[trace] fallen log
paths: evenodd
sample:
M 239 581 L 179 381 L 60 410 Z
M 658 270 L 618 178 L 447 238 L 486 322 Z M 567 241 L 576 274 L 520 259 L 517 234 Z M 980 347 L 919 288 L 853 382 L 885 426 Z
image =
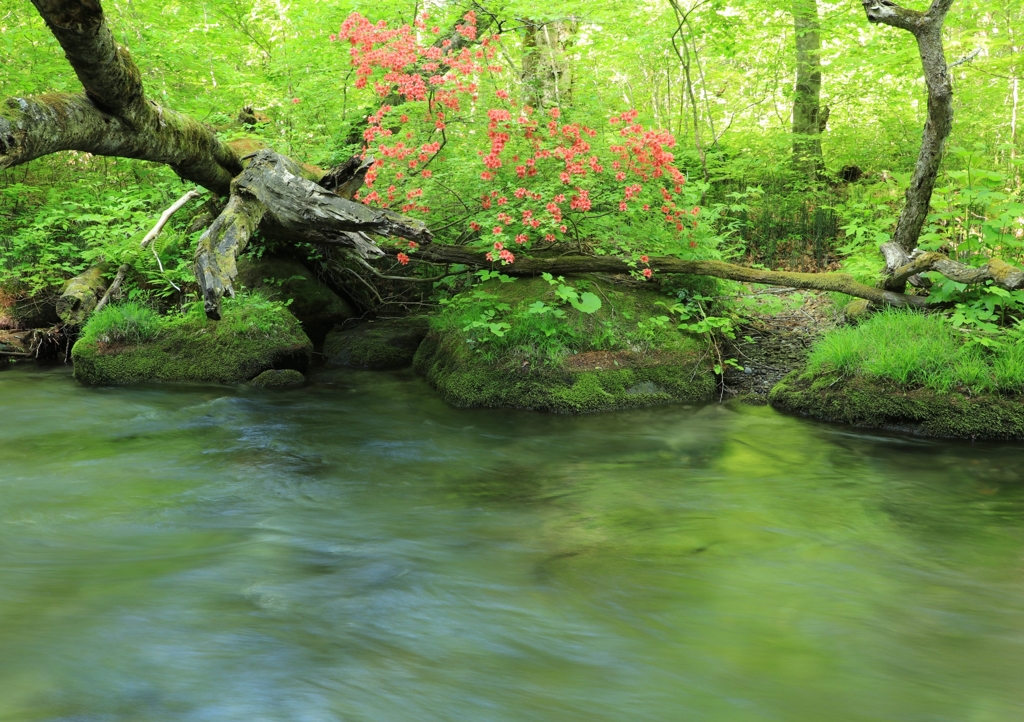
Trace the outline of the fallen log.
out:
M 907 262 L 892 271 L 892 275 L 884 281 L 885 288 L 902 288 L 918 274 L 929 271 L 937 272 L 954 281 L 965 284 L 973 284 L 991 281 L 996 285 L 1010 291 L 1024 289 L 1024 271 L 999 259 L 991 259 L 982 266 L 975 267 L 950 259 L 943 254 L 935 252 L 927 252 L 911 256 Z M 884 244 L 890 246 L 896 244 Z
M 78 276 L 70 280 L 65 286 L 56 304 L 57 314 L 64 323 L 73 326 L 80 326 L 96 308 L 107 289 L 105 275 L 109 269 L 109 264 L 102 263 L 88 269 Z
M 796 288 L 838 292 L 864 299 L 880 305 L 921 308 L 935 307 L 927 297 L 898 293 L 860 283 L 847 273 L 806 273 L 757 269 L 715 260 L 685 260 L 669 257 L 652 257 L 646 266 L 658 273 L 665 273 L 709 276 L 730 280 Z M 560 275 L 595 273 L 626 274 L 637 270 L 637 265 L 612 256 L 595 257 L 580 255 L 565 255 L 552 258 L 520 257 L 513 264 L 501 265 L 487 260 L 482 253 L 467 248 L 432 244 L 421 249 L 415 255 L 415 259 L 440 264 L 461 264 L 473 269 L 494 268 L 509 276 L 535 276 L 544 273 Z M 399 249 L 388 249 L 388 254 L 395 255 Z

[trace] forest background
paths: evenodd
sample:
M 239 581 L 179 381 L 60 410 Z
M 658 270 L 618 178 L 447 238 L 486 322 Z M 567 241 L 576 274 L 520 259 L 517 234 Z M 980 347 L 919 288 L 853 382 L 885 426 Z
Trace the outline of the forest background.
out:
M 672 224 L 638 206 L 584 238 L 565 236 L 595 254 L 628 250 L 636 258 L 647 250 L 683 257 L 722 258 L 749 265 L 796 270 L 842 270 L 873 284 L 883 263 L 876 248 L 891 236 L 920 143 L 926 96 L 916 45 L 906 32 L 867 23 L 860 2 L 797 2 L 783 9 L 757 0 L 642 4 L 513 2 L 493 5 L 229 0 L 198 3 L 104 2 L 111 29 L 140 67 L 149 97 L 212 125 L 227 140 L 257 140 L 326 170 L 357 153 L 366 116 L 381 107 L 372 85 L 361 87 L 346 44 L 331 39 L 353 11 L 396 28 L 429 14 L 420 32 L 431 37 L 472 11 L 491 22 L 497 68 L 481 80 L 481 109 L 501 101 L 501 91 L 526 96 L 530 65 L 542 51 L 558 57 L 562 86 L 534 104 L 560 110 L 562 123 L 576 122 L 606 132 L 624 111 L 636 111 L 636 122 L 674 134 L 674 163 L 688 178 L 686 196 L 700 216 L 681 244 Z M 66 281 L 101 259 L 134 266 L 125 292 L 142 302 L 183 304 L 194 297 L 193 252 L 202 229 L 190 228 L 187 215 L 176 219 L 155 244 L 159 265 L 137 245 L 162 210 L 187 189 L 168 167 L 142 161 L 97 157 L 72 151 L 55 154 L 0 173 L 0 288 L 9 298 L 58 293 Z M 956 1 L 945 22 L 944 40 L 954 79 L 955 124 L 920 245 L 976 266 L 995 256 L 1017 263 L 1024 249 L 1020 115 L 1020 81 L 1024 2 Z M 0 95 L 76 91 L 80 86 L 55 40 L 29 2 L 0 1 Z M 466 243 L 482 185 L 476 164 L 487 116 L 465 114 L 462 143 L 446 148 L 444 172 L 425 182 L 421 216 L 445 243 Z M 798 40 L 806 37 L 808 12 L 818 19 L 821 44 L 820 164 L 810 172 L 793 147 Z M 936 292 L 957 300 L 957 323 L 989 332 L 1024 308 L 1022 296 L 985 283 L 973 289 L 942 278 Z M 392 256 L 382 262 L 384 273 L 416 273 Z M 252 106 L 256 124 L 239 123 L 239 111 Z

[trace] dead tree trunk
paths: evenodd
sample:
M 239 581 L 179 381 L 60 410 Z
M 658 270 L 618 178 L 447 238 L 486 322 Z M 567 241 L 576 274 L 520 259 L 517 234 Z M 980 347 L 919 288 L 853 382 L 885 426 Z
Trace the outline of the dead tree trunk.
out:
M 918 159 L 905 198 L 905 204 L 892 239 L 909 254 L 916 244 L 926 219 L 945 143 L 951 131 L 953 118 L 952 85 L 943 49 L 942 31 L 945 18 L 954 0 L 933 0 L 928 10 L 924 13 L 904 8 L 890 0 L 862 0 L 869 22 L 889 25 L 912 33 L 917 41 L 928 91 L 927 117 Z
M 794 95 L 792 132 L 794 165 L 812 181 L 817 179 L 822 169 L 822 148 L 820 135 L 822 128 L 820 113 L 820 98 L 822 82 L 820 55 L 821 51 L 820 25 L 816 0 L 793 0 L 793 11 L 796 52 L 796 81 Z
M 237 273 L 235 261 L 258 226 L 269 237 L 282 237 L 292 241 L 299 239 L 321 245 L 349 247 L 362 258 L 380 257 L 384 254 L 365 233 L 370 232 L 386 236 L 396 236 L 428 244 L 431 236 L 422 222 L 385 210 L 376 210 L 343 198 L 302 176 L 302 170 L 295 161 L 269 150 L 261 150 L 248 159 L 246 170 L 231 183 L 231 196 L 227 206 L 201 238 L 197 249 L 195 270 L 202 294 L 207 315 L 212 319 L 220 319 L 220 301 L 224 295 L 233 295 L 232 283 Z

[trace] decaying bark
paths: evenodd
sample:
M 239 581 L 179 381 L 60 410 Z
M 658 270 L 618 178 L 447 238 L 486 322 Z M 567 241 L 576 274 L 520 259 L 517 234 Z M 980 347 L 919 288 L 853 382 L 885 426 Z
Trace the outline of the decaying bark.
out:
M 793 7 L 796 53 L 796 81 L 794 95 L 792 132 L 794 165 L 812 180 L 817 178 L 822 169 L 822 148 L 820 134 L 824 129 L 820 108 L 820 99 L 822 80 L 820 55 L 821 51 L 820 25 L 816 0 L 793 0 Z
M 99 264 L 90 268 L 67 283 L 56 305 L 58 315 L 64 323 L 73 326 L 80 326 L 96 308 L 99 301 L 104 295 L 107 288 L 105 275 L 109 268 L 109 264 Z
M 430 235 L 423 223 L 387 210 L 375 210 L 344 198 L 303 177 L 301 168 L 291 159 L 269 150 L 261 150 L 249 158 L 245 171 L 232 182 L 230 199 L 226 208 L 201 238 L 197 249 L 195 270 L 202 294 L 207 315 L 212 319 L 219 319 L 221 298 L 233 295 L 233 281 L 237 273 L 235 258 L 246 246 L 257 225 L 268 236 L 323 245 L 350 247 L 363 258 L 379 257 L 384 254 L 365 233 L 395 236 L 423 243 L 430 243 Z
M 247 166 L 212 130 L 189 117 L 161 107 L 145 97 L 140 72 L 126 50 L 115 43 L 98 0 L 32 0 L 84 86 L 83 94 L 49 94 L 37 97 L 11 98 L 0 109 L 0 168 L 11 167 L 57 151 L 72 150 L 168 163 L 180 176 L 222 195 L 232 194 L 228 205 L 204 236 L 197 251 L 196 270 L 210 317 L 218 317 L 220 296 L 232 293 L 231 281 L 235 275 L 234 259 L 262 221 L 268 235 L 288 234 L 290 239 L 353 247 L 368 258 L 381 253 L 364 232 L 401 236 L 426 242 L 430 238 L 423 224 L 391 212 L 375 211 L 342 198 L 310 181 L 297 163 L 267 150 L 253 155 Z M 76 279 L 73 292 L 62 302 L 67 321 L 80 324 L 95 306 L 103 291 Z M 343 192 L 353 192 L 363 178 L 357 173 Z M 88 277 L 102 285 L 101 273 Z
M 905 198 L 905 206 L 901 213 L 893 239 L 909 253 L 915 246 L 927 216 L 930 201 L 946 141 L 951 131 L 953 118 L 952 85 L 943 50 L 942 31 L 945 18 L 954 0 L 933 0 L 928 10 L 922 13 L 902 7 L 891 0 L 861 0 L 869 21 L 897 27 L 913 34 L 917 42 L 928 91 L 927 118 L 918 159 Z
M 974 267 L 950 259 L 941 253 L 929 252 L 916 254 L 904 265 L 894 270 L 889 286 L 895 286 L 904 284 L 918 274 L 927 271 L 935 271 L 956 282 L 966 284 L 973 284 L 991 281 L 997 286 L 1012 291 L 1024 288 L 1024 271 L 999 259 L 991 259 L 984 266 Z

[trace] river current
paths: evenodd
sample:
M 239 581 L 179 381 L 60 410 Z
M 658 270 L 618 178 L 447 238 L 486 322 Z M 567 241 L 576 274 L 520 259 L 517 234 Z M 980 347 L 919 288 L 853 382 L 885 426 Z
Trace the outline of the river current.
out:
M 1024 445 L 925 440 L 831 426 L 744 406 L 676 406 L 579 417 L 449 407 L 413 375 L 324 370 L 298 390 L 173 385 L 94 389 L 77 386 L 67 369 L 21 366 L 0 373 L 0 720 L 97 722 L 651 720 L 910 721 L 995 722 L 1024 720 Z

